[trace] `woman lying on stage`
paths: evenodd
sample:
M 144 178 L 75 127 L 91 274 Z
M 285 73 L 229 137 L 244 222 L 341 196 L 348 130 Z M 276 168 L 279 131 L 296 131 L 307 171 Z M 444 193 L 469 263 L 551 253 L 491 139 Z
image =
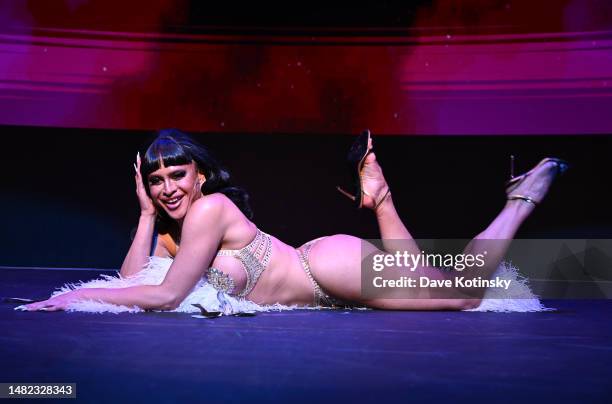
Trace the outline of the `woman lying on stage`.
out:
M 141 159 L 138 154 L 135 170 L 136 191 L 141 211 L 137 230 L 121 269 L 122 278 L 134 276 L 146 265 L 153 245 L 153 256 L 174 258 L 160 285 L 142 285 L 120 288 L 80 288 L 43 301 L 25 305 L 26 310 L 64 310 L 71 302 L 85 300 L 100 301 L 125 306 L 135 306 L 145 309 L 170 310 L 177 308 L 203 278 L 216 289 L 234 297 L 247 299 L 261 305 L 276 304 L 306 306 L 329 306 L 343 302 L 381 309 L 406 310 L 457 310 L 473 308 L 479 305 L 483 295 L 446 298 L 433 294 L 420 299 L 427 290 L 415 290 L 415 295 L 404 298 L 363 298 L 361 284 L 361 257 L 376 252 L 376 247 L 356 237 L 345 235 L 332 235 L 311 241 L 296 249 L 263 232 L 250 220 L 252 216 L 246 194 L 243 190 L 231 186 L 229 174 L 214 160 L 208 151 L 188 136 L 176 130 L 162 130 Z M 465 253 L 478 252 L 477 240 L 499 240 L 498 248 L 488 255 L 484 274 L 490 277 L 503 258 L 508 245 L 521 225 L 545 196 L 554 178 L 567 168 L 561 160 L 548 158 L 543 160 L 529 172 L 511 180 L 507 189 L 507 201 L 497 218 L 466 247 Z M 417 255 L 421 251 L 396 213 L 390 191 L 374 153 L 369 131 L 365 131 L 354 143 L 348 157 L 354 168 L 354 195 L 343 192 L 353 199 L 356 206 L 371 209 L 376 215 L 385 250 L 391 254 L 400 248 L 391 241 L 403 239 L 402 249 Z M 410 276 L 427 276 L 432 279 L 446 279 L 453 276 L 452 272 L 430 267 L 421 267 Z

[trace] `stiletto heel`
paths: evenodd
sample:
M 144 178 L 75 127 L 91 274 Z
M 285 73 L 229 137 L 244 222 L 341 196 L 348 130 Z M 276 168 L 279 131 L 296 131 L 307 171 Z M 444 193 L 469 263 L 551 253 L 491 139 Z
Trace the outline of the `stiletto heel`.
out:
M 372 210 L 376 211 L 381 204 L 391 195 L 389 188 L 385 181 L 386 190 L 381 198 L 377 201 L 377 195 L 373 195 L 367 192 L 364 188 L 362 169 L 364 169 L 365 162 L 368 155 L 372 152 L 371 141 L 371 132 L 366 128 L 358 137 L 351 146 L 347 156 L 347 162 L 351 178 L 352 193 L 339 186 L 336 187 L 338 191 L 353 201 L 354 205 L 358 208 L 364 207 L 364 196 L 369 196 L 373 202 Z M 382 175 L 382 171 L 379 172 L 384 182 Z
M 353 191 L 352 193 L 339 186 L 336 187 L 338 191 L 353 201 L 356 207 L 359 208 L 363 207 L 363 198 L 364 192 L 362 187 L 361 170 L 362 169 L 366 158 L 370 151 L 369 147 L 371 136 L 370 131 L 366 128 L 358 137 L 351 146 L 347 155 L 347 162 L 351 174 Z
M 550 185 L 556 176 L 563 174 L 569 168 L 569 164 L 564 160 L 556 158 L 545 158 L 539 162 L 536 166 L 529 171 L 519 176 L 514 177 L 514 156 L 510 155 L 510 179 L 506 184 L 506 192 L 508 200 L 521 200 L 536 205 L 541 203 Z M 533 184 L 529 184 L 529 186 L 525 186 L 526 180 L 530 177 L 532 178 L 548 164 L 554 164 L 556 169 L 552 176 L 548 184 L 542 185 L 534 190 L 529 188 L 533 188 Z M 521 190 L 520 187 L 527 188 Z

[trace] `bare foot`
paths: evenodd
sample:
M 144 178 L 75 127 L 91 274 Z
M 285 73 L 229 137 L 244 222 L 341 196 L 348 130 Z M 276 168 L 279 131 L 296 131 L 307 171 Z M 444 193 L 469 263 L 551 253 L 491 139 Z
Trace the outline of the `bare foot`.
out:
M 387 183 L 384 177 L 382 169 L 378 163 L 375 154 L 373 153 L 368 154 L 366 158 L 361 172 L 363 196 L 363 206 L 372 209 L 376 207 L 377 203 L 380 203 L 382 198 L 384 198 L 386 193 L 387 193 L 388 187 Z

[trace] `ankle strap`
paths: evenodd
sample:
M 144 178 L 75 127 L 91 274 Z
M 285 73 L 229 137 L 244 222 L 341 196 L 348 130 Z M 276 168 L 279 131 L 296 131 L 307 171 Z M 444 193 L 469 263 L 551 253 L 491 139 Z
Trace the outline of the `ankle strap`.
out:
M 381 204 L 391 195 L 390 193 L 390 189 L 391 188 L 387 187 L 387 190 L 383 197 L 380 200 L 374 207 L 374 211 L 376 211 Z
M 509 195 L 507 199 L 510 200 L 522 200 L 526 202 L 530 203 L 536 206 L 538 205 L 538 202 L 537 202 L 533 199 L 527 196 L 518 194 L 512 194 L 514 195 Z

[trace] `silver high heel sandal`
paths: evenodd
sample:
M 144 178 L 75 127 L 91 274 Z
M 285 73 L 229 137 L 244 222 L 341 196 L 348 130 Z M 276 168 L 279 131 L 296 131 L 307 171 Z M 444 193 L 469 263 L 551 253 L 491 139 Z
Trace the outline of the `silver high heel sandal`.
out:
M 533 195 L 529 195 L 528 192 L 523 192 L 519 191 L 520 187 L 528 177 L 533 175 L 547 164 L 554 164 L 556 168 L 556 171 L 553 178 L 564 173 L 569 168 L 569 164 L 564 160 L 556 158 L 545 158 L 539 162 L 536 166 L 529 171 L 521 175 L 514 177 L 514 156 L 511 156 L 510 179 L 506 184 L 506 192 L 508 200 L 522 200 L 533 205 L 537 205 L 541 203 L 544 195 L 540 197 Z

